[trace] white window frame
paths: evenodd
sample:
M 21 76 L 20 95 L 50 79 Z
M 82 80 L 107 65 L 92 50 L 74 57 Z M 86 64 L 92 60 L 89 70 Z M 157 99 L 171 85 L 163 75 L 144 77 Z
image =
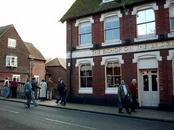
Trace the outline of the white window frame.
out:
M 78 27 L 78 41 L 79 45 L 75 48 L 79 49 L 92 48 L 93 47 L 92 40 L 92 25 L 94 22 L 93 18 L 91 17 L 85 17 L 87 18 L 78 19 L 76 20 L 75 27 Z M 84 45 L 81 45 L 80 42 L 79 31 L 80 33 L 79 29 L 80 31 L 80 24 L 85 23 L 87 23 L 88 21 L 91 25 L 91 43 L 88 43 Z
M 119 25 L 120 23 L 120 19 L 122 16 L 121 12 L 119 11 L 112 11 L 114 12 L 104 13 L 102 14 L 100 20 L 100 22 L 104 22 L 105 24 L 105 19 L 111 17 L 117 16 L 119 20 Z M 116 39 L 111 41 L 105 41 L 105 34 L 104 35 L 104 43 L 102 43 L 102 46 L 114 45 L 121 44 L 121 40 L 120 39 Z M 103 28 L 105 28 L 104 26 Z M 104 33 L 106 32 L 102 32 Z M 120 29 L 120 26 L 119 27 Z
M 11 56 L 7 55 L 6 58 L 6 67 L 17 67 L 18 65 L 18 60 L 17 56 Z M 13 57 L 14 59 L 14 64 L 12 61 Z M 9 62 L 9 63 L 8 64 L 8 62 Z
M 174 0 L 166 0 L 166 5 L 165 3 L 164 8 L 168 8 L 169 9 L 171 5 L 174 5 Z M 170 33 L 168 33 L 168 37 L 174 37 L 174 30 L 170 30 Z M 169 11 L 169 16 L 170 14 L 170 9 Z M 170 23 L 170 18 L 169 21 Z
M 8 48 L 16 48 L 16 39 L 8 38 Z
M 124 60 L 122 59 L 122 55 L 118 55 L 114 56 L 108 56 L 102 57 L 101 65 L 104 65 L 105 67 L 105 94 L 117 94 L 118 92 L 117 88 L 108 88 L 107 85 L 107 76 L 106 73 L 107 75 L 106 71 L 106 67 L 108 62 L 112 62 L 113 61 L 117 62 L 120 66 L 121 68 L 121 64 L 124 64 Z M 120 74 L 121 76 L 121 71 Z
M 139 6 L 136 6 L 133 8 L 132 15 L 137 15 L 138 11 L 149 9 L 151 8 L 152 9 L 155 11 L 156 10 L 158 10 L 158 5 L 155 3 L 152 3 L 143 5 Z M 146 35 L 142 37 L 140 36 L 139 38 L 137 34 L 137 38 L 134 38 L 134 41 L 137 42 L 143 41 L 150 40 L 158 39 L 158 35 L 157 34 L 154 34 L 150 35 Z M 156 30 L 156 18 L 155 20 L 155 32 Z M 138 30 L 137 26 L 137 22 L 136 25 L 136 27 Z
M 90 64 L 92 68 L 94 65 L 93 58 L 87 58 L 85 59 L 77 59 L 76 62 L 76 67 L 78 67 L 79 71 L 78 69 L 79 73 L 79 79 L 78 77 L 79 83 L 79 88 L 78 93 L 81 94 L 93 94 L 93 85 L 92 87 L 84 88 L 81 87 L 80 78 L 80 73 L 81 65 L 84 64 Z
M 16 81 L 19 82 L 21 81 L 20 76 L 21 75 L 18 75 L 14 74 L 13 76 L 12 74 L 12 81 L 15 77 L 16 79 Z

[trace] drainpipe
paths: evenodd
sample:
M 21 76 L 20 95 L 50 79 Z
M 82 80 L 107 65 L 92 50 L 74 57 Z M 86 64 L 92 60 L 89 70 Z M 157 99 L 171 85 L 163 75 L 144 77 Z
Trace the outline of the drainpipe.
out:
M 72 31 L 72 25 L 73 27 L 72 23 L 71 21 L 70 28 L 68 25 L 68 30 L 70 38 L 70 63 L 68 64 L 69 70 L 69 86 L 70 90 L 69 97 L 71 101 L 72 95 L 72 69 L 73 71 L 72 62 L 72 52 L 73 42 L 73 38 L 72 34 L 73 36 Z

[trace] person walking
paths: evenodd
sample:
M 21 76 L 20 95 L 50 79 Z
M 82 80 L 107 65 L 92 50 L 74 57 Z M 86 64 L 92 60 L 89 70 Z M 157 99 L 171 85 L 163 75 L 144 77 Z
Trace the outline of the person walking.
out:
M 118 112 L 121 113 L 122 113 L 122 108 L 124 107 L 125 108 L 127 113 L 130 114 L 132 113 L 129 111 L 129 105 L 130 101 L 129 96 L 130 98 L 130 92 L 127 85 L 125 84 L 124 80 L 121 80 L 121 83 L 118 90 L 118 98 L 120 105 L 119 103 L 119 108 Z
M 52 95 L 54 86 L 53 81 L 52 82 L 51 77 L 49 77 L 47 83 L 47 99 L 50 100 L 52 99 Z
M 40 93 L 39 97 L 43 102 L 46 98 L 46 96 L 47 84 L 44 79 L 40 82 L 39 86 L 40 88 Z
M 129 88 L 132 98 L 131 107 L 131 111 L 134 112 L 137 107 L 138 109 L 138 103 L 137 99 L 138 95 L 136 81 L 136 79 L 132 79 L 131 86 L 130 84 Z
M 2 93 L 2 95 L 7 98 L 10 96 L 10 92 L 9 83 L 7 80 L 3 86 Z
M 37 83 L 35 79 L 36 78 L 32 78 L 31 86 L 32 85 L 31 99 L 33 103 L 33 104 L 35 107 L 38 106 L 37 101 L 36 103 L 37 94 L 37 90 L 39 87 L 38 88 Z
M 61 82 L 61 78 L 59 76 L 56 89 L 56 103 L 60 103 L 59 102 L 62 98 L 62 89 Z
M 32 86 L 29 80 L 28 78 L 24 86 L 24 92 L 27 99 L 26 103 L 24 104 L 27 105 L 27 108 L 30 108 L 30 105 L 32 97 L 31 98 L 32 94 L 31 96 L 32 92 Z
M 65 84 L 63 80 L 60 81 L 61 85 L 61 90 L 62 88 L 61 93 L 61 100 L 60 105 L 61 103 L 64 107 L 66 105 L 67 91 L 67 86 L 66 88 Z
M 15 77 L 11 83 L 11 86 L 12 98 L 16 98 L 17 96 L 17 88 L 18 84 L 16 80 L 16 79 Z

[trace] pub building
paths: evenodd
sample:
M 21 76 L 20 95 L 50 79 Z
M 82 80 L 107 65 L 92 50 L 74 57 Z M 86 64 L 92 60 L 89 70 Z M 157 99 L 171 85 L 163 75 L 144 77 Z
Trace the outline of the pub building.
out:
M 105 105 L 116 105 L 117 89 L 115 86 L 116 82 L 122 79 L 125 80 L 126 84 L 130 85 L 133 78 L 137 79 L 138 100 L 141 107 L 150 107 L 169 108 L 174 110 L 174 0 L 76 0 L 70 8 L 61 19 L 61 23 L 66 21 L 67 44 L 66 42 L 67 50 L 68 85 L 70 92 L 70 100 L 78 102 Z

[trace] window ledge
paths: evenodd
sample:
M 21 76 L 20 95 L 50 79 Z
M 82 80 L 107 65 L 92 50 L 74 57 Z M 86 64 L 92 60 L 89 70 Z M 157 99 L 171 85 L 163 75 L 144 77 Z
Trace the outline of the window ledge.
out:
M 105 94 L 118 94 L 118 87 L 116 88 L 106 88 L 105 90 Z
M 92 86 L 91 88 L 80 88 L 79 90 L 79 94 L 92 94 L 93 92 Z
M 121 40 L 116 40 L 112 41 L 109 41 L 102 43 L 102 47 L 103 46 L 116 45 L 121 44 Z
M 93 45 L 91 44 L 87 44 L 89 45 L 78 46 L 75 48 L 80 49 L 93 48 Z
M 170 33 L 168 33 L 168 37 L 171 38 L 169 37 L 174 37 L 174 31 Z
M 137 42 L 143 41 L 152 40 L 158 39 L 158 35 L 145 35 L 147 36 L 143 36 L 136 38 L 134 38 L 134 41 Z

